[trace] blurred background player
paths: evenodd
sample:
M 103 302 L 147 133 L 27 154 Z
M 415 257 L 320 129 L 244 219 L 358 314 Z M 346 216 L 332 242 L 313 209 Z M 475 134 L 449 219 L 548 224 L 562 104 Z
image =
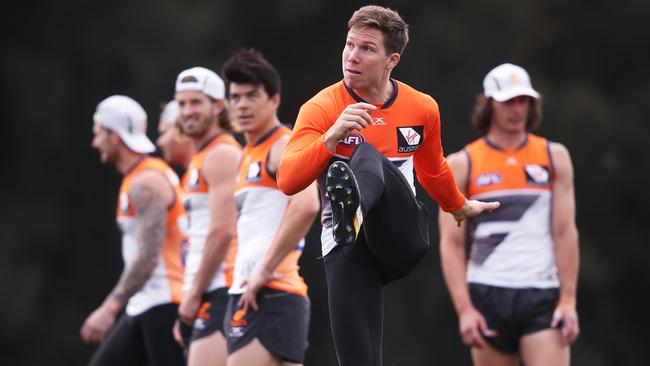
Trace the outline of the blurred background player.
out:
M 114 166 L 124 176 L 120 189 L 117 210 L 117 221 L 122 233 L 122 251 L 124 262 L 124 269 L 118 283 L 99 308 L 86 319 L 81 330 L 82 340 L 100 344 L 89 365 L 184 365 L 181 349 L 175 343 L 169 330 L 176 318 L 178 304 L 182 296 L 183 268 L 181 262 L 181 241 L 185 238 L 180 226 L 184 216 L 178 178 L 169 166 L 161 160 L 146 155 L 156 149 L 146 135 L 147 115 L 139 104 L 129 97 L 117 95 L 103 100 L 97 107 L 94 118 L 92 146 L 99 151 L 102 163 Z M 115 324 L 115 319 L 126 305 L 126 312 Z
M 159 136 L 156 143 L 162 154 L 163 159 L 169 163 L 177 172 L 184 172 L 189 164 L 193 154 L 192 142 L 189 138 L 181 133 L 180 126 L 180 112 L 177 100 L 173 100 L 166 103 L 160 116 L 158 126 L 158 130 Z
M 472 248 L 467 262 L 465 248 L 465 226 L 458 231 L 455 220 L 440 214 L 440 249 L 443 273 L 457 313 L 462 341 L 470 347 L 475 365 L 517 365 L 519 358 L 526 365 L 570 365 L 570 344 L 580 335 L 576 310 L 576 291 L 578 271 L 578 233 L 575 223 L 575 205 L 572 163 L 567 147 L 532 134 L 541 122 L 541 98 L 532 87 L 528 73 L 521 67 L 506 63 L 490 71 L 484 79 L 484 93 L 478 97 L 472 123 L 483 136 L 468 145 L 461 151 L 449 156 L 448 161 L 461 190 L 471 199 L 500 201 L 500 210 L 470 219 L 468 228 L 471 234 Z
M 383 303 L 383 286 L 410 273 L 428 251 L 428 216 L 421 203 L 416 200 L 414 183 L 415 175 L 430 196 L 459 222 L 482 211 L 497 208 L 498 204 L 466 200 L 457 187 L 444 159 L 440 139 L 440 119 L 438 106 L 434 99 L 390 77 L 408 41 L 408 26 L 396 11 L 379 6 L 365 6 L 354 12 L 348 23 L 348 30 L 342 54 L 343 80 L 322 90 L 301 107 L 294 129 L 278 171 L 278 185 L 287 194 L 294 194 L 304 189 L 318 179 L 322 194 L 322 251 L 328 288 L 330 319 L 339 363 L 345 366 L 382 365 Z
M 234 189 L 242 149 L 231 133 L 232 129 L 225 106 L 225 87 L 221 78 L 214 72 L 202 67 L 194 67 L 183 71 L 178 75 L 175 86 L 175 99 L 179 104 L 181 132 L 191 139 L 195 153 L 183 178 L 185 207 L 189 218 L 189 248 L 185 264 L 184 298 L 179 308 L 180 328 L 186 330 L 190 326 L 194 327 L 189 338 L 185 337 L 184 344 L 189 343 L 188 365 L 225 365 L 227 357 L 226 341 L 223 330 L 223 319 L 228 299 L 227 291 L 232 278 L 231 268 L 234 257 L 237 210 L 235 206 Z
M 232 114 L 243 131 L 247 143 L 243 154 L 236 191 L 236 199 L 239 212 L 237 231 L 238 242 L 233 284 L 229 291 L 230 295 L 225 326 L 229 354 L 228 366 L 302 365 L 307 347 L 310 310 L 306 284 L 299 274 L 298 262 L 304 246 L 304 237 L 309 230 L 320 207 L 315 183 L 295 195 L 288 197 L 278 189 L 275 176 L 285 146 L 292 131 L 280 123 L 276 113 L 280 103 L 280 78 L 274 67 L 257 51 L 243 50 L 234 54 L 224 65 L 223 74 L 227 83 Z

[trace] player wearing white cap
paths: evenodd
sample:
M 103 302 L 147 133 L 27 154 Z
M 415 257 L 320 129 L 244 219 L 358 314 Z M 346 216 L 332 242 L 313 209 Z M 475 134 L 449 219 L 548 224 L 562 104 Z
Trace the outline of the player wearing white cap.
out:
M 192 142 L 195 152 L 183 179 L 184 198 L 189 220 L 189 247 L 185 264 L 184 299 L 179 308 L 180 328 L 186 347 L 189 342 L 188 365 L 225 365 L 227 356 L 226 345 L 223 328 L 223 319 L 228 299 L 227 291 L 232 279 L 232 264 L 236 242 L 235 233 L 237 213 L 234 197 L 235 184 L 242 148 L 232 135 L 232 129 L 225 106 L 225 87 L 221 78 L 214 72 L 202 67 L 194 67 L 183 71 L 178 75 L 175 86 L 175 98 L 179 105 L 181 130 Z M 189 326 L 193 327 L 191 334 L 187 331 Z
M 467 262 L 465 250 L 465 223 L 460 231 L 455 221 L 443 215 L 439 215 L 440 233 L 440 248 L 443 273 L 459 319 L 459 327 L 463 342 L 470 347 L 474 364 L 478 366 L 491 365 L 516 366 L 520 360 L 527 365 L 570 365 L 570 344 L 580 335 L 576 308 L 576 291 L 578 271 L 578 233 L 575 223 L 575 206 L 572 164 L 568 150 L 563 145 L 532 134 L 541 121 L 541 97 L 532 87 L 528 73 L 521 67 L 507 63 L 492 69 L 484 78 L 484 93 L 477 99 L 472 122 L 483 137 L 467 145 L 463 151 L 450 155 L 448 161 L 461 190 L 469 199 L 498 201 L 502 204 L 499 210 L 469 219 L 468 226 L 471 233 L 472 248 Z
M 180 195 L 180 187 L 178 178 L 171 168 L 162 160 L 146 156 L 156 149 L 146 135 L 146 113 L 139 104 L 129 97 L 117 95 L 103 100 L 97 107 L 94 117 L 92 146 L 99 151 L 102 163 L 115 166 L 124 177 L 120 189 L 117 211 L 117 220 L 122 233 L 122 251 L 124 262 L 124 269 L 117 284 L 101 305 L 85 321 L 81 329 L 82 339 L 88 343 L 101 343 L 89 365 L 130 365 L 134 364 L 183 365 L 182 351 L 175 343 L 169 331 L 176 317 L 177 308 L 182 296 L 183 267 L 181 261 L 181 243 L 184 239 L 182 228 L 185 216 Z M 126 313 L 116 322 L 117 315 L 126 307 Z

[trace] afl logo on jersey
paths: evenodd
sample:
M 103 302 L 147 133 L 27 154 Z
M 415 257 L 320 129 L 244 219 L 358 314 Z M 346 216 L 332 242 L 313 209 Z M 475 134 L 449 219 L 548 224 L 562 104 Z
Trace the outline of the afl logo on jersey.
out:
M 524 167 L 527 183 L 530 185 L 549 185 L 550 181 L 550 175 L 548 167 L 542 165 L 534 164 L 529 164 Z
M 490 172 L 479 175 L 474 182 L 477 187 L 483 187 L 498 184 L 502 182 L 502 178 L 501 174 L 493 172 Z
M 338 143 L 341 145 L 343 145 L 343 147 L 350 148 L 354 148 L 355 146 L 365 142 L 365 138 L 360 134 L 352 132 L 352 133 L 347 134 L 349 135 Z
M 419 126 L 412 126 L 398 127 L 397 130 L 398 152 L 401 153 L 410 153 L 416 151 L 421 144 L 423 139 L 423 126 L 421 125 Z
M 249 164 L 246 178 L 247 182 L 258 182 L 262 180 L 261 175 L 261 165 L 262 165 L 260 161 L 259 161 Z

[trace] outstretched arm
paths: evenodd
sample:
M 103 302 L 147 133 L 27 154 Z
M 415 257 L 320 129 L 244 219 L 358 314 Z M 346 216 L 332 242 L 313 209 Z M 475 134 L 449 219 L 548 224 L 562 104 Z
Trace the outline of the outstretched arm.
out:
M 476 216 L 484 212 L 489 212 L 494 210 L 500 207 L 500 202 L 485 202 L 474 200 L 466 200 L 462 207 L 458 210 L 451 213 L 458 224 L 456 225 L 460 228 L 462 221 L 470 217 Z
M 432 98 L 428 117 L 429 121 L 428 128 L 425 132 L 424 142 L 416 152 L 414 156 L 414 167 L 419 181 L 427 192 L 438 204 L 443 211 L 452 213 L 458 227 L 462 221 L 469 217 L 475 216 L 485 211 L 491 211 L 499 207 L 499 202 L 481 202 L 473 200 L 467 200 L 457 187 L 458 178 L 454 178 L 454 174 L 450 169 L 448 162 L 444 157 L 441 141 L 441 125 L 437 103 Z
M 82 339 L 87 342 L 101 342 L 113 326 L 117 315 L 127 303 L 129 298 L 139 291 L 150 277 L 158 261 L 166 233 L 166 219 L 167 207 L 174 197 L 169 184 L 160 173 L 152 171 L 144 171 L 133 179 L 129 195 L 131 201 L 135 207 L 138 232 L 138 251 L 134 260 L 125 267 L 117 284 L 98 309 L 93 312 L 86 320 L 81 330 Z
M 578 232 L 575 222 L 575 199 L 573 177 L 573 169 L 569 152 L 563 145 L 551 142 L 550 149 L 554 165 L 555 178 L 553 184 L 552 207 L 552 233 L 554 245 L 556 262 L 560 284 L 560 298 L 551 324 L 554 328 L 562 320 L 562 335 L 565 342 L 569 344 L 576 340 L 580 332 L 576 307 L 576 292 L 579 262 Z

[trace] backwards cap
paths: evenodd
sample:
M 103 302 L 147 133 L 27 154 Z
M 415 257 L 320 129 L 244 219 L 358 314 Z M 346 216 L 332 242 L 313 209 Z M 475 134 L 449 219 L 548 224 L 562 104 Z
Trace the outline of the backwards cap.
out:
M 183 71 L 178 75 L 175 86 L 176 92 L 187 91 L 199 91 L 214 99 L 221 100 L 225 99 L 225 85 L 223 81 L 215 72 L 203 67 L 194 67 Z
M 94 121 L 104 128 L 111 130 L 117 133 L 128 148 L 137 153 L 149 153 L 155 151 L 155 146 L 149 139 L 146 134 L 147 122 L 147 115 L 143 108 L 134 100 L 127 96 L 119 95 L 115 95 L 107 98 L 99 103 L 93 116 Z
M 509 63 L 504 63 L 491 70 L 486 76 L 483 82 L 485 96 L 490 97 L 499 102 L 503 102 L 518 96 L 524 95 L 539 99 L 539 93 L 533 89 L 531 83 L 529 75 L 522 67 Z

